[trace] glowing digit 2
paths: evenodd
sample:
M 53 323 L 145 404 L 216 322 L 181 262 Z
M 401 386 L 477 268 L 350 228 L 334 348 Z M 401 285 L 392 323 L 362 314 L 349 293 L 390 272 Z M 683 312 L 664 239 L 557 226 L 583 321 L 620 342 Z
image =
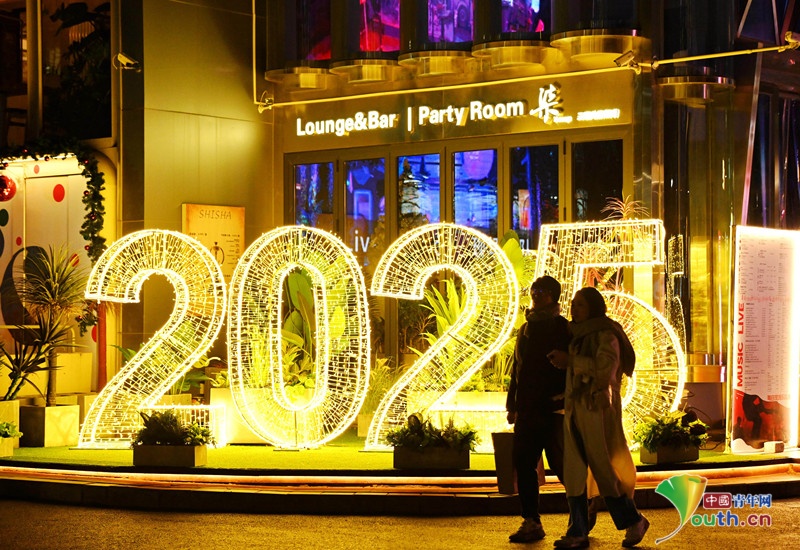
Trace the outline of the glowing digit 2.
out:
M 409 412 L 425 412 L 438 402 L 447 400 L 505 343 L 513 328 L 518 306 L 519 292 L 517 280 L 512 266 L 500 247 L 486 235 L 467 227 L 438 222 L 417 228 L 402 235 L 386 252 L 378 264 L 373 278 L 371 291 L 373 295 L 422 300 L 426 283 L 437 271 L 450 270 L 460 277 L 465 289 L 465 302 L 460 319 L 426 351 L 384 396 L 378 406 L 367 436 L 366 448 L 386 448 L 385 435 L 389 430 L 403 424 Z M 419 394 L 418 411 L 407 411 L 408 395 L 414 391 Z
M 79 448 L 112 448 L 129 446 L 132 435 L 141 424 L 137 410 L 154 405 L 209 348 L 219 333 L 225 316 L 226 287 L 221 269 L 209 251 L 198 241 L 181 233 L 158 230 L 145 230 L 130 234 L 112 244 L 101 256 L 90 274 L 86 292 L 87 299 L 121 302 L 138 302 L 142 284 L 151 274 L 162 274 L 172 283 L 175 293 L 175 305 L 165 325 L 155 333 L 112 379 L 96 398 L 88 412 L 80 433 Z

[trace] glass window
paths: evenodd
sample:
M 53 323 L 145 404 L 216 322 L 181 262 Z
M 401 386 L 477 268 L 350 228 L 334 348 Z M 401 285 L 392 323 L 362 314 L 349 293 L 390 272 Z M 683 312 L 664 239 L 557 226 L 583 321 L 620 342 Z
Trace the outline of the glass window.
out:
M 472 17 L 473 11 L 472 0 L 463 1 L 449 0 L 429 0 L 428 7 L 428 41 L 433 42 L 471 42 L 473 38 L 472 34 Z
M 550 23 L 549 9 L 550 7 L 549 2 L 542 2 L 539 0 L 502 0 L 502 33 L 540 33 L 549 31 Z
M 361 52 L 398 52 L 400 42 L 400 13 L 399 0 L 384 0 L 380 1 L 369 0 L 361 2 L 359 22 L 360 27 L 359 38 Z
M 334 171 L 332 162 L 295 165 L 294 174 L 295 202 L 295 224 L 315 227 L 331 231 L 335 230 L 333 215 L 333 209 Z
M 299 0 L 296 6 L 297 26 L 297 52 L 307 60 L 328 60 L 331 56 L 331 46 L 330 39 L 331 31 L 330 22 L 331 4 L 330 0 Z
M 429 223 L 436 223 L 440 221 L 440 156 L 436 154 L 406 156 L 398 158 L 399 228 L 399 233 Z
M 494 149 L 454 152 L 454 217 L 455 223 L 477 229 L 492 237 L 497 237 L 497 151 Z
M 381 233 L 385 232 L 385 196 L 384 192 L 385 172 L 385 159 L 373 159 L 348 161 L 344 163 L 344 175 L 346 187 L 346 221 L 345 232 L 347 244 L 351 247 L 362 266 L 377 263 L 378 257 L 372 258 L 373 254 L 369 253 L 371 240 L 379 225 Z M 384 250 L 376 251 L 379 256 Z
M 607 218 L 607 213 L 603 212 L 610 198 L 622 199 L 622 159 L 623 149 L 621 140 L 573 143 L 572 152 L 573 221 L 597 221 Z
M 518 234 L 522 250 L 535 250 L 538 246 L 539 230 L 543 223 L 557 223 L 559 219 L 559 199 L 558 195 L 559 183 L 559 145 L 547 145 L 532 147 L 518 147 L 510 149 L 510 164 L 512 215 L 512 229 Z

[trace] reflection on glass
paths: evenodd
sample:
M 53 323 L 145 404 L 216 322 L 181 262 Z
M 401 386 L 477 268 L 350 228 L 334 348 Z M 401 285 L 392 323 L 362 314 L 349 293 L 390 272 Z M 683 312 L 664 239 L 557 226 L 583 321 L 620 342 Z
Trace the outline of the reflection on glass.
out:
M 455 171 L 454 184 L 454 217 L 455 223 L 477 229 L 492 237 L 497 237 L 497 151 L 493 149 L 459 152 L 454 153 L 454 167 Z
M 333 208 L 333 163 L 314 163 L 295 166 L 295 224 L 304 225 L 334 231 Z
M 510 165 L 513 219 L 511 228 L 518 233 L 522 250 L 535 250 L 538 246 L 539 231 L 542 224 L 559 222 L 558 210 L 559 206 L 558 187 L 559 183 L 558 158 L 558 145 L 548 145 L 532 147 L 519 147 L 510 149 Z
M 473 37 L 473 23 L 472 18 L 473 11 L 472 0 L 428 0 L 428 41 L 433 42 L 471 42 Z
M 622 140 L 573 143 L 572 160 L 573 176 L 572 180 L 573 194 L 573 221 L 598 221 L 606 218 L 608 214 L 602 211 L 607 205 L 609 199 L 622 199 Z
M 541 0 L 502 0 L 502 32 L 507 33 L 540 33 L 545 32 L 550 28 L 549 2 L 545 1 L 543 6 Z
M 399 232 L 402 233 L 410 229 L 429 223 L 440 222 L 440 158 L 438 154 L 403 156 L 398 159 L 399 215 Z
M 346 186 L 346 204 L 347 212 L 345 232 L 346 242 L 353 250 L 361 265 L 366 266 L 377 262 L 378 257 L 384 250 L 376 251 L 374 246 L 370 247 L 373 235 L 380 225 L 380 231 L 385 231 L 385 198 L 384 191 L 385 169 L 385 159 L 373 159 L 349 161 L 344 163 L 344 174 Z
M 331 7 L 331 0 L 299 0 L 296 5 L 298 30 L 297 35 L 297 52 L 301 54 L 303 58 L 310 61 L 319 60 L 327 60 L 331 58 L 331 43 L 330 39 L 331 31 L 330 19 Z
M 362 52 L 395 52 L 399 50 L 400 40 L 400 0 L 362 0 L 360 5 L 359 30 L 359 44 Z

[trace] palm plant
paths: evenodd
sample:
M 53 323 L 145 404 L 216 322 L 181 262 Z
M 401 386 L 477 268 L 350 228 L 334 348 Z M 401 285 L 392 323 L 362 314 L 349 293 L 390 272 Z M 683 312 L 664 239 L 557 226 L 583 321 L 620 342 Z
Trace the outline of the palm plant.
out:
M 25 307 L 30 324 L 36 327 L 28 330 L 33 338 L 33 342 L 27 345 L 39 346 L 39 353 L 46 356 L 47 368 L 48 376 L 46 396 L 46 406 L 56 405 L 56 355 L 59 348 L 73 347 L 70 336 L 77 315 L 81 313 L 86 305 L 84 295 L 87 278 L 85 271 L 78 266 L 77 258 L 63 247 L 56 249 L 50 247 L 46 250 L 36 247 L 29 251 L 24 263 L 24 272 L 17 280 L 19 298 Z
M 13 344 L 13 352 L 9 352 L 1 341 L 0 344 L 0 367 L 7 369 L 10 382 L 6 392 L 2 397 L 0 401 L 15 400 L 22 387 L 29 383 L 38 393 L 45 395 L 30 377 L 39 372 L 44 372 L 50 370 L 46 363 L 47 356 L 39 342 L 34 339 L 30 341 L 14 339 Z M 28 331 L 32 329 L 22 328 L 19 330 Z

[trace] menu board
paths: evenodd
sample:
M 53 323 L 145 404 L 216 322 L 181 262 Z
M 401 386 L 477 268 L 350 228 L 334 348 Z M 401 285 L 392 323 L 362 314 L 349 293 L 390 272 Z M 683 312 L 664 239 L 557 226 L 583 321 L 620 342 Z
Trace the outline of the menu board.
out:
M 733 294 L 731 349 L 729 368 L 731 414 L 729 418 L 731 449 L 734 453 L 760 452 L 766 441 L 783 441 L 789 446 L 797 445 L 798 427 L 798 376 L 800 357 L 800 290 L 797 283 L 800 272 L 800 232 L 738 225 L 735 232 L 735 276 Z
M 195 204 L 182 204 L 182 232 L 198 240 L 210 250 L 221 267 L 224 276 L 228 282 L 244 250 L 245 236 L 245 207 Z

